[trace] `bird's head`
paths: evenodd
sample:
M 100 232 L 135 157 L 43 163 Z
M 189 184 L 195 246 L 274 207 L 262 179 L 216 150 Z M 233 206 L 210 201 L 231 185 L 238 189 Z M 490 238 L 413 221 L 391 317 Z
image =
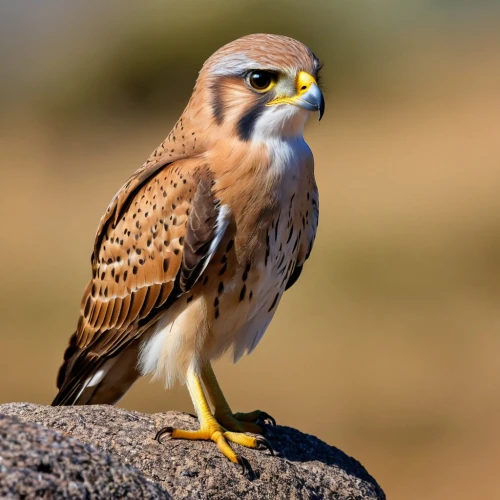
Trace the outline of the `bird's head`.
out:
M 255 34 L 240 38 L 224 46 L 212 55 L 205 63 L 200 73 L 193 97 L 197 96 L 198 105 L 207 109 L 211 119 L 219 126 L 223 126 L 230 134 L 235 134 L 243 141 L 262 140 L 272 137 L 295 137 L 301 135 L 308 116 L 311 111 L 317 111 L 321 120 L 325 107 L 323 95 L 318 84 L 318 75 L 321 65 L 318 59 L 309 48 L 296 40 L 285 36 L 262 34 Z

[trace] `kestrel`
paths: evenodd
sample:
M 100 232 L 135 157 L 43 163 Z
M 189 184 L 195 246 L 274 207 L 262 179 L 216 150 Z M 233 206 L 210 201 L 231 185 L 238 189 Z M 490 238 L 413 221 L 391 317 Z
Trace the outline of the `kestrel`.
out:
M 52 405 L 115 404 L 141 375 L 152 374 L 170 387 L 177 379 L 187 384 L 201 427 L 197 432 L 165 428 L 156 437 L 169 432 L 172 438 L 213 440 L 228 459 L 244 466 L 245 460 L 234 452 L 229 442 L 253 448 L 271 447 L 263 437 L 263 424 L 272 419 L 262 411 L 233 414 L 217 382 L 210 362 L 229 351 L 235 361 L 256 347 L 274 315 L 284 292 L 295 283 L 312 248 L 318 223 L 318 192 L 314 177 L 313 156 L 302 135 L 310 111 L 324 112 L 324 99 L 317 82 L 321 63 L 309 48 L 294 39 L 279 35 L 255 34 L 239 38 L 216 51 L 202 67 L 189 103 L 169 135 L 114 196 L 98 226 L 91 262 L 93 275 L 85 290 L 76 332 L 71 336 L 57 380 L 59 391 Z

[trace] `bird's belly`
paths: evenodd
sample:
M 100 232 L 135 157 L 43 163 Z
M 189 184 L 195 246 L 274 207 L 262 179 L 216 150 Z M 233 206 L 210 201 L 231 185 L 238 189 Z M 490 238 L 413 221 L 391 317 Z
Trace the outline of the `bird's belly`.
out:
M 215 320 L 213 325 L 214 333 L 223 340 L 224 350 L 229 348 L 232 352 L 234 361 L 238 360 L 243 354 L 252 352 L 264 334 L 276 311 L 289 279 L 294 270 L 297 260 L 300 234 L 290 225 L 285 220 L 279 228 L 272 227 L 268 230 L 265 247 L 253 258 L 248 278 L 243 283 L 241 273 L 236 273 L 231 284 L 227 289 L 228 293 L 219 300 L 219 316 L 222 320 L 219 325 Z
M 288 282 L 296 266 L 300 248 L 308 238 L 304 233 L 304 225 L 295 223 L 303 220 L 304 209 L 298 202 L 296 211 L 290 209 L 292 205 L 288 200 L 286 210 L 282 208 L 270 221 L 268 226 L 263 229 L 259 239 L 262 243 L 247 260 L 238 260 L 234 248 L 225 241 L 221 244 L 222 251 L 216 253 L 207 269 L 193 289 L 173 304 L 156 328 L 156 333 L 144 343 L 141 350 L 140 369 L 142 373 L 152 373 L 166 381 L 166 385 L 171 385 L 176 378 L 182 378 L 187 369 L 193 362 L 199 364 L 206 360 L 214 360 L 229 351 L 236 362 L 243 354 L 251 352 L 261 339 L 273 317 Z
M 280 280 L 276 275 L 270 274 L 261 281 L 256 289 L 254 302 L 249 308 L 244 322 L 237 327 L 233 332 L 232 338 L 233 352 L 233 359 L 236 363 L 245 353 L 249 354 L 256 346 L 263 336 L 275 313 L 284 290 L 280 286 Z

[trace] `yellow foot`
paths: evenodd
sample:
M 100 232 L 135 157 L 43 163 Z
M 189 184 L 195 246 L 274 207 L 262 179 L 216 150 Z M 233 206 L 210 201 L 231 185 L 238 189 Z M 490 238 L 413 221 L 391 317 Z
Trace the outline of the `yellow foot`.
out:
M 215 417 L 216 419 L 225 429 L 236 432 L 246 432 L 264 435 L 266 432 L 265 424 L 269 424 L 275 427 L 276 423 L 275 419 L 267 413 L 259 410 L 256 410 L 248 413 L 237 413 L 233 414 L 229 412 L 221 412 L 220 414 L 216 412 Z
M 229 431 L 220 425 L 216 423 L 202 427 L 196 431 L 189 431 L 165 427 L 156 434 L 155 439 L 160 442 L 163 435 L 168 434 L 175 439 L 200 440 L 210 440 L 216 443 L 219 449 L 229 460 L 242 466 L 244 474 L 248 471 L 248 463 L 244 458 L 236 454 L 232 449 L 229 444 L 229 441 L 249 448 L 258 449 L 268 449 L 273 456 L 274 452 L 269 442 L 261 436 L 250 436 L 237 432 L 233 432 Z

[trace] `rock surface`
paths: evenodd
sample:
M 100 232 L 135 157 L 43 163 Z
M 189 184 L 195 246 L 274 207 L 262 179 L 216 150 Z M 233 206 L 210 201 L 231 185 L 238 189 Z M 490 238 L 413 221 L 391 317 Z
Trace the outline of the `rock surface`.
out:
M 90 498 L 163 499 L 171 498 L 161 487 L 147 480 L 143 474 L 130 465 L 124 465 L 117 459 L 93 447 L 41 426 L 23 422 L 16 417 L 0 415 L 0 499 L 27 498 Z
M 165 426 L 196 429 L 198 421 L 190 415 L 174 412 L 148 415 L 107 406 L 63 407 L 50 407 L 24 403 L 11 403 L 0 405 L 0 421 L 0 497 L 17 498 L 23 494 L 30 498 L 37 497 L 36 491 L 47 490 L 46 497 L 67 498 L 169 498 L 168 492 L 175 498 L 218 499 L 308 499 L 329 498 L 343 500 L 385 499 L 385 495 L 376 482 L 357 461 L 316 438 L 291 428 L 279 426 L 269 431 L 268 438 L 278 455 L 273 457 L 266 451 L 252 450 L 234 445 L 236 451 L 248 459 L 252 468 L 251 478 L 243 476 L 239 467 L 226 460 L 212 442 L 172 440 L 166 439 L 160 444 L 153 440 L 156 431 Z

